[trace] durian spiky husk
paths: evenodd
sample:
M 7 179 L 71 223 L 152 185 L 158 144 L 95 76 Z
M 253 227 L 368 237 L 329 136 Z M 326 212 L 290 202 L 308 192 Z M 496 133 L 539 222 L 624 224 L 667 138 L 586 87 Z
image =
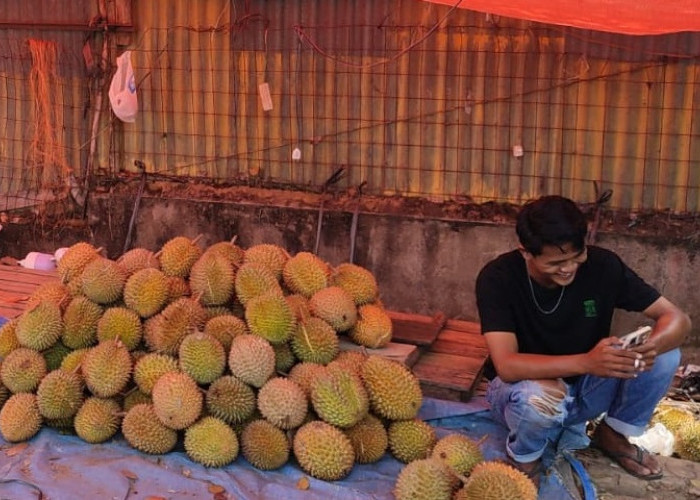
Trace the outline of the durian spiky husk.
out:
M 394 493 L 396 500 L 413 500 L 417 499 L 444 500 L 452 500 L 452 495 L 459 483 L 457 478 L 442 461 L 432 458 L 426 458 L 412 461 L 402 469 L 398 476 L 395 484 Z
M 461 500 L 537 500 L 538 494 L 534 483 L 523 473 L 511 466 L 502 462 L 488 461 L 477 464 L 473 469 L 463 488 L 456 494 L 455 498 Z

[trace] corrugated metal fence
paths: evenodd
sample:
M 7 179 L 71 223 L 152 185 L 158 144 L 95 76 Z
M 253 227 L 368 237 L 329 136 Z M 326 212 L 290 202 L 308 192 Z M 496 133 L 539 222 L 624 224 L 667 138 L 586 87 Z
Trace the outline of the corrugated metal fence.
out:
M 541 194 L 558 193 L 589 203 L 606 188 L 614 191 L 610 206 L 625 209 L 652 209 L 694 213 L 700 211 L 700 102 L 698 98 L 700 32 L 642 38 L 583 31 L 502 18 L 411 0 L 378 0 L 374 2 L 253 0 L 245 1 L 154 0 L 134 2 L 133 23 L 138 29 L 130 36 L 108 32 L 110 64 L 123 49 L 132 49 L 141 110 L 135 124 L 123 124 L 106 110 L 97 128 L 92 174 L 115 176 L 142 160 L 149 172 L 235 183 L 272 183 L 316 189 L 340 166 L 349 174 L 340 182 L 349 188 L 367 181 L 366 192 L 381 195 L 421 196 L 435 200 L 500 201 L 518 203 Z M 31 145 L 27 135 L 32 109 L 26 40 L 35 34 L 16 29 L 0 34 L 0 186 L 9 198 L 19 193 L 16 183 Z M 79 180 L 85 178 L 96 95 L 89 91 L 97 80 L 86 76 L 81 53 L 86 35 L 47 30 L 40 34 L 60 43 L 61 69 L 57 83 L 64 108 L 62 129 L 66 155 Z M 269 88 L 271 109 L 264 108 L 260 86 Z M 100 54 L 100 36 L 92 36 L 93 53 Z M 49 12 L 34 22 L 49 23 Z M 27 6 L 23 19 L 35 15 Z

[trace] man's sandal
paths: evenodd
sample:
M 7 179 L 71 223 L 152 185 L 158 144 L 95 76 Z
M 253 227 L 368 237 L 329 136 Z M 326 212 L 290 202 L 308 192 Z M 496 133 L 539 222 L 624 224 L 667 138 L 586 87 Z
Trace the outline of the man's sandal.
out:
M 649 469 L 649 467 L 644 464 L 644 458 L 649 455 L 649 452 L 643 448 L 636 445 L 632 444 L 635 454 L 631 454 L 624 452 L 616 452 L 606 449 L 598 444 L 596 443 L 591 443 L 593 447 L 599 450 L 606 456 L 612 460 L 628 473 L 633 476 L 645 480 L 656 480 L 663 477 L 663 471 L 655 472 L 657 473 L 651 472 L 647 474 L 641 474 L 625 466 L 621 460 L 626 459 L 634 462 L 645 468 Z

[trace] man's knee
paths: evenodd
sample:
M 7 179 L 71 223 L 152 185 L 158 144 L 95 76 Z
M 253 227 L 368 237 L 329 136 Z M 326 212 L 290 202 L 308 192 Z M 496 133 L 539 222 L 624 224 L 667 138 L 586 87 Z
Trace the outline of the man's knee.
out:
M 564 402 L 567 395 L 567 388 L 565 384 L 562 380 L 543 379 L 541 380 L 533 380 L 532 382 L 540 386 L 541 390 L 533 393 L 529 396 L 529 403 L 537 412 L 546 417 L 553 417 L 560 416 L 563 411 Z

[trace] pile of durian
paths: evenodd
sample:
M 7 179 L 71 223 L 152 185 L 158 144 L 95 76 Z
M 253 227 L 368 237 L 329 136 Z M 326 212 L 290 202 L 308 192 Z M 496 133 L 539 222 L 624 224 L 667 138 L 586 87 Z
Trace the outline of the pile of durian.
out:
M 143 248 L 132 249 L 114 261 L 103 256 L 101 250 L 83 241 L 69 247 L 57 263 L 58 278 L 39 287 L 28 299 L 26 311 L 0 328 L 0 434 L 9 442 L 27 441 L 45 425 L 75 434 L 88 443 L 103 443 L 121 432 L 128 445 L 147 454 L 166 454 L 181 443 L 189 458 L 208 467 L 222 467 L 242 456 L 257 469 L 273 471 L 293 458 L 308 475 L 329 481 L 345 478 L 356 463 L 373 463 L 389 452 L 407 465 L 396 481 L 396 498 L 413 498 L 416 490 L 438 499 L 431 491 L 456 491 L 464 477 L 514 476 L 499 463 L 495 473 L 485 464 L 471 472 L 473 465 L 484 460 L 476 444 L 463 437 L 437 440 L 432 427 L 416 417 L 423 398 L 417 377 L 401 363 L 359 350 L 339 350 L 341 337 L 367 348 L 381 348 L 391 340 L 392 323 L 380 301 L 376 280 L 369 270 L 347 262 L 333 267 L 313 254 L 303 251 L 292 256 L 275 244 L 258 244 L 244 250 L 232 240 L 201 248 L 196 239 L 179 236 L 168 241 L 157 253 Z M 448 460 L 468 461 L 470 470 L 455 471 Z

